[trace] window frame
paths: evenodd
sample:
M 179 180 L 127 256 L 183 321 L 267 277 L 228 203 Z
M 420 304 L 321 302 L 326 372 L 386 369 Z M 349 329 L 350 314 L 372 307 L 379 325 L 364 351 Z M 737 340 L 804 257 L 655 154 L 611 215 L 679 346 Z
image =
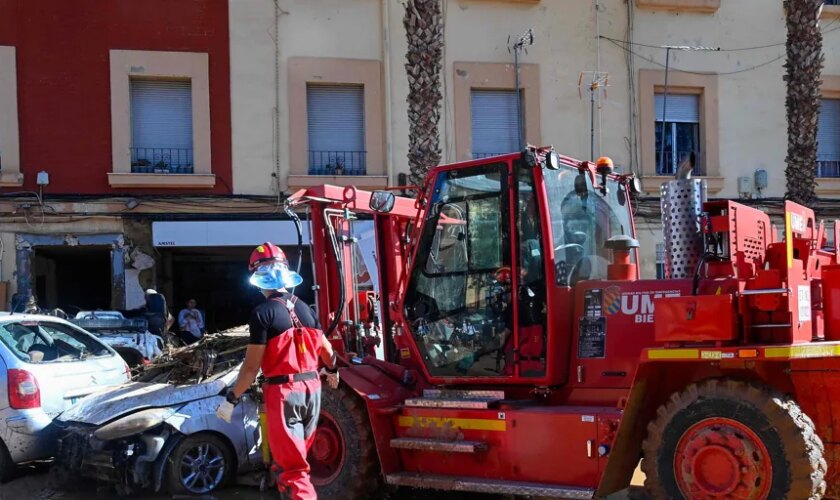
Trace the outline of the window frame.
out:
M 826 75 L 822 75 L 821 96 L 822 99 L 840 99 L 840 75 Z M 818 177 L 816 179 L 815 193 L 819 196 L 827 195 L 830 196 L 836 196 L 840 195 L 840 178 Z
M 635 0 L 637 8 L 641 9 L 674 11 L 679 12 L 689 12 L 714 13 L 720 8 L 721 0 Z
M 314 154 L 315 152 L 324 153 L 335 153 L 336 163 L 339 158 L 339 153 L 343 153 L 341 160 L 345 162 L 344 168 L 347 168 L 347 154 L 350 153 L 350 161 L 356 168 L 351 167 L 350 170 L 362 170 L 367 171 L 365 118 L 364 99 L 364 85 L 346 84 L 342 85 L 307 82 L 306 86 L 307 112 L 307 175 L 330 175 L 313 173 L 313 169 L 318 169 Z M 355 90 L 361 93 L 360 97 L 361 101 L 360 117 L 361 121 L 361 148 L 354 151 L 346 150 L 342 151 L 338 147 L 326 150 L 313 150 L 311 142 L 313 130 L 309 107 L 313 99 L 313 95 L 317 93 L 312 90 L 318 88 L 329 89 Z M 323 155 L 319 157 L 323 161 Z M 346 96 L 349 98 L 349 92 Z
M 471 98 L 473 89 L 498 90 L 516 90 L 514 65 L 505 63 L 457 62 L 453 64 L 454 78 L 454 115 L 456 161 L 473 160 L 472 145 L 472 131 Z M 540 68 L 538 64 L 520 64 L 520 89 L 522 93 L 522 121 L 524 125 L 523 139 L 525 143 L 542 144 L 540 109 Z
M 189 113 L 184 113 L 189 115 L 189 153 L 185 156 L 190 159 L 190 166 L 194 173 L 193 144 L 193 129 L 191 105 L 192 88 L 191 84 L 191 80 L 174 78 L 170 79 L 157 79 L 139 78 L 135 77 L 129 79 L 130 104 L 130 112 L 131 124 L 130 149 L 163 150 L 170 149 L 169 168 L 173 168 L 171 154 L 173 149 L 188 149 L 182 148 L 167 147 L 163 144 L 141 143 L 142 147 L 134 142 L 138 131 L 138 122 L 136 119 L 138 110 L 134 107 L 135 101 L 135 85 L 142 84 L 139 82 L 150 83 L 163 83 L 170 84 L 175 82 L 187 84 L 189 93 L 189 99 L 184 99 L 184 101 L 190 100 L 190 108 Z M 152 154 L 150 169 L 156 167 L 154 153 Z M 135 158 L 135 154 L 132 150 L 132 173 L 137 173 L 133 164 Z M 152 92 L 161 93 L 161 86 L 156 90 L 152 90 Z M 178 168 L 183 167 L 183 165 L 177 165 Z M 179 153 L 178 158 L 183 157 Z M 145 130 L 145 126 L 140 130 Z M 137 157 L 141 153 L 136 153 Z
M 18 187 L 23 185 L 23 174 L 21 173 L 20 156 L 19 124 L 16 65 L 16 48 L 12 46 L 0 46 L 0 142 L 0 153 L 2 157 L 0 165 L 0 187 Z
M 110 50 L 111 120 L 112 146 L 112 170 L 108 173 L 109 185 L 114 188 L 213 188 L 217 179 L 212 172 L 211 149 L 211 135 L 209 87 L 209 57 L 207 53 L 196 52 L 141 51 L 127 50 Z M 177 174 L 131 173 L 131 125 L 130 80 L 134 78 L 187 79 L 191 81 L 192 99 L 193 173 Z
M 365 188 L 381 188 L 389 185 L 385 155 L 385 140 L 382 63 L 376 60 L 329 58 L 292 57 L 287 61 L 288 75 L 288 117 L 290 170 L 288 174 L 287 185 L 291 190 L 326 183 L 342 186 L 354 185 Z M 366 165 L 366 176 L 341 175 L 337 176 L 323 175 L 309 176 L 308 141 L 307 84 L 332 85 L 359 85 L 363 86 Z
M 699 99 L 700 139 L 700 149 L 703 154 L 703 164 L 709 193 L 714 194 L 722 190 L 724 186 L 724 179 L 720 173 L 719 117 L 718 102 L 718 76 L 714 74 L 693 74 L 670 70 L 668 77 L 668 94 L 697 94 Z M 642 171 L 642 185 L 644 191 L 658 194 L 662 183 L 674 176 L 658 174 L 656 169 L 655 94 L 664 92 L 665 70 L 639 70 L 639 100 L 640 152 Z
M 817 136 L 818 140 L 817 159 L 817 179 L 831 179 L 840 178 L 840 176 L 820 176 L 820 150 L 819 148 L 820 144 L 819 139 L 820 133 L 818 124 L 818 129 Z M 821 96 L 820 115 L 822 119 L 824 110 L 823 107 L 823 101 L 834 101 L 836 106 L 840 106 L 840 98 L 828 96 Z M 826 161 L 836 162 L 840 163 L 840 153 L 834 156 L 836 157 Z M 838 136 L 833 138 L 833 142 L 840 146 L 840 136 Z M 840 109 L 838 109 L 838 114 L 840 114 Z

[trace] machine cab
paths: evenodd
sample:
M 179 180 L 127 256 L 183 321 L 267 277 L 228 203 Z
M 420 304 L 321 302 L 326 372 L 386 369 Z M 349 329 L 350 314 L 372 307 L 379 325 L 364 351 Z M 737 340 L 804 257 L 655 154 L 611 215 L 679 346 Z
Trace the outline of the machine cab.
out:
M 599 180 L 591 163 L 580 163 L 547 150 L 527 150 L 522 154 L 514 154 L 435 169 L 427 186 L 425 211 L 402 309 L 414 341 L 412 345 L 431 381 L 443 382 L 454 378 L 491 383 L 562 384 L 566 381 L 571 340 L 573 298 L 571 289 L 581 280 L 606 279 L 611 255 L 605 244 L 610 237 L 633 233 L 627 178 L 605 174 Z

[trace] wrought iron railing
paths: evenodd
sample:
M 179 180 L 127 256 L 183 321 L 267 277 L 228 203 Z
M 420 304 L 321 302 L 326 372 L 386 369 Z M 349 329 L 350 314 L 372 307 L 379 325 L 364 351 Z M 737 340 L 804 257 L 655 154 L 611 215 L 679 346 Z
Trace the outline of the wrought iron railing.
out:
M 473 159 L 481 159 L 498 156 L 510 153 L 511 152 L 506 152 L 508 153 L 473 153 L 472 155 Z
M 317 151 L 309 150 L 309 167 L 308 171 L 309 175 L 345 175 L 362 176 L 366 175 L 366 151 Z
M 194 172 L 193 161 L 193 148 L 165 148 L 143 147 L 131 147 L 131 169 L 132 173 L 173 173 L 190 174 Z
M 705 175 L 705 168 L 702 161 L 702 153 L 698 151 L 676 151 L 676 162 L 673 161 L 674 158 L 673 151 L 669 150 L 664 151 L 664 162 L 660 161 L 662 152 L 657 150 L 656 153 L 656 171 L 658 175 L 674 175 L 678 166 L 689 157 L 692 152 L 695 153 L 695 166 L 691 175 L 698 176 Z
M 817 177 L 824 178 L 835 178 L 840 177 L 840 158 L 836 155 L 818 155 L 817 160 Z

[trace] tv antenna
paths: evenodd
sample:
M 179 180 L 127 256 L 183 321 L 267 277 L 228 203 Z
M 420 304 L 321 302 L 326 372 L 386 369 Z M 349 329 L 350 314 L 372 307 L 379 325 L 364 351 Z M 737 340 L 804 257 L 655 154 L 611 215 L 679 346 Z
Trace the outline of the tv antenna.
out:
M 601 92 L 606 98 L 606 89 L 609 85 L 609 75 L 607 72 L 593 71 L 581 71 L 579 75 L 578 87 L 579 89 L 579 97 L 583 99 L 583 88 L 585 84 L 590 96 L 590 160 L 595 160 L 595 111 L 596 99 L 600 104 Z
M 519 149 L 522 150 L 525 146 L 523 142 L 523 125 L 521 103 L 520 76 L 520 56 L 523 49 L 527 55 L 527 47 L 534 45 L 534 40 L 533 29 L 529 28 L 528 30 L 513 41 L 511 45 L 511 36 L 508 37 L 508 50 L 514 54 L 515 77 L 516 108 L 518 123 L 518 139 Z

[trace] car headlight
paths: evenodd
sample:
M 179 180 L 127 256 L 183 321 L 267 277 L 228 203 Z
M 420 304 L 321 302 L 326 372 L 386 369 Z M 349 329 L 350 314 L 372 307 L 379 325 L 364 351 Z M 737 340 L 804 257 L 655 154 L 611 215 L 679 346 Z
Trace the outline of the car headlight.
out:
M 96 438 L 105 441 L 118 439 L 140 433 L 159 425 L 176 412 L 178 408 L 153 408 L 134 413 L 110 423 L 98 429 L 93 433 Z

